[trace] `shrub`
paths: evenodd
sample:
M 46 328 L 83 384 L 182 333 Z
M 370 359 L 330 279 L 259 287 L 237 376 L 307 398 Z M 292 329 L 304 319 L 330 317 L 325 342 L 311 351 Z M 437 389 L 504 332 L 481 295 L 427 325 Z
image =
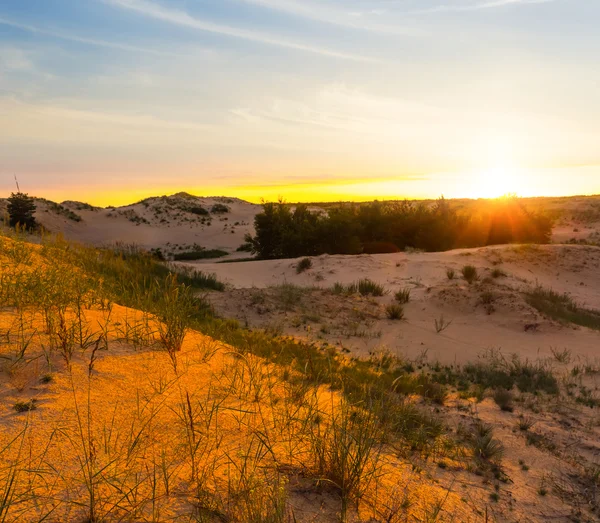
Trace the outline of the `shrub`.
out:
M 370 295 L 378 297 L 386 294 L 385 288 L 382 285 L 372 281 L 369 278 L 358 280 L 357 287 L 358 291 L 361 295 L 365 296 Z
M 211 208 L 211 212 L 215 214 L 219 214 L 228 213 L 231 209 L 226 205 L 219 203 L 215 203 Z
M 218 249 L 203 249 L 201 250 L 197 250 L 174 254 L 173 259 L 176 261 L 190 261 L 204 259 L 210 259 L 219 258 L 228 255 L 229 253 L 225 251 Z
M 494 393 L 493 398 L 496 403 L 502 411 L 511 412 L 514 410 L 513 401 L 513 395 L 511 391 L 502 388 L 498 388 Z
M 460 210 L 456 204 L 441 198 L 434 203 L 398 202 L 329 205 L 326 212 L 310 210 L 306 205 L 290 206 L 284 202 L 263 204 L 263 211 L 255 216 L 255 236 L 247 236 L 255 251 L 262 258 L 293 258 L 323 254 L 350 254 L 405 251 L 443 251 L 458 247 L 471 247 L 516 242 L 549 243 L 552 226 L 552 221 L 546 216 L 527 210 L 519 199 L 507 197 L 497 200 L 471 204 Z
M 397 304 L 391 304 L 386 307 L 386 314 L 389 320 L 400 320 L 404 318 L 404 310 L 402 306 Z
M 454 269 L 449 268 L 447 269 L 446 270 L 446 275 L 448 280 L 452 280 L 454 279 L 456 274 Z
M 209 212 L 203 207 L 199 205 L 188 205 L 190 206 L 185 206 L 181 209 L 187 212 L 197 215 L 202 216 L 204 216 L 209 215 Z
M 246 242 L 242 244 L 236 249 L 236 252 L 252 252 L 253 250 L 252 244 L 248 242 Z
M 464 279 L 470 284 L 471 284 L 478 279 L 478 273 L 476 267 L 471 265 L 467 265 L 463 267 L 461 271 Z
M 9 225 L 12 227 L 19 225 L 27 229 L 34 229 L 38 226 L 34 216 L 36 206 L 33 198 L 22 192 L 18 192 L 16 193 L 11 193 L 11 195 L 8 199 L 8 205 L 7 209 L 9 217 Z
M 15 403 L 14 402 L 13 408 L 17 413 L 21 413 L 30 411 L 38 409 L 36 404 L 37 400 L 33 399 L 30 400 L 26 402 L 24 401 L 19 401 Z
M 411 291 L 409 288 L 405 288 L 401 290 L 400 290 L 395 293 L 395 300 L 401 304 L 405 304 L 409 302 L 410 301 Z
M 309 258 L 304 258 L 298 262 L 296 266 L 296 273 L 299 274 L 306 271 L 312 268 L 312 260 Z

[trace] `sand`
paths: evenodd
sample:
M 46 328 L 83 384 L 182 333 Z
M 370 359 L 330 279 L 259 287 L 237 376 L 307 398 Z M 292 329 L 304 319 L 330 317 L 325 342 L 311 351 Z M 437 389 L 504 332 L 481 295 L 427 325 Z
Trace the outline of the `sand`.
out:
M 545 318 L 525 302 L 523 294 L 538 285 L 570 294 L 577 303 L 592 309 L 600 309 L 600 248 L 589 246 L 503 246 L 435 253 L 406 253 L 352 256 L 322 256 L 313 258 L 313 267 L 302 274 L 296 274 L 297 260 L 275 260 L 226 264 L 206 263 L 195 265 L 230 284 L 230 289 L 224 293 L 211 293 L 209 298 L 222 315 L 235 317 L 251 326 L 266 327 L 278 323 L 285 333 L 307 339 L 332 343 L 361 355 L 382 347 L 413 358 L 425 352 L 432 360 L 464 362 L 475 359 L 484 349 L 497 348 L 532 359 L 549 356 L 552 350 L 567 348 L 580 358 L 593 360 L 600 357 L 600 333 L 581 327 L 565 326 Z M 268 312 L 256 297 L 257 290 L 264 289 L 267 295 L 277 293 L 272 287 L 285 283 L 308 289 L 290 310 L 282 310 L 273 299 Z M 389 294 L 376 298 L 334 296 L 330 290 L 336 282 L 348 284 L 366 277 L 383 285 Z M 386 319 L 384 307 L 394 302 L 394 294 L 400 289 L 410 289 L 410 302 L 405 305 L 405 320 L 395 321 Z M 481 279 L 470 286 L 461 276 L 461 268 L 467 264 L 476 266 Z M 354 332 L 348 316 L 355 308 L 369 315 Z M 436 332 L 435 321 L 442 318 L 453 323 L 441 333 Z M 501 269 L 507 276 L 495 278 L 491 276 L 494 269 Z M 455 270 L 456 279 L 448 280 L 446 269 Z M 493 303 L 485 305 L 486 292 L 492 294 Z

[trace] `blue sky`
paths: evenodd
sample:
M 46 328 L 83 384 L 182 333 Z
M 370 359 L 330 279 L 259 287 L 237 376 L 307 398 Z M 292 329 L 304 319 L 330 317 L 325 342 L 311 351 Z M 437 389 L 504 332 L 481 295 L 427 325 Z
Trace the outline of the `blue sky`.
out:
M 0 5 L 0 191 L 11 191 L 14 173 L 29 192 L 51 197 L 87 199 L 99 203 L 124 202 L 137 196 L 181 190 L 254 198 L 283 196 L 291 200 L 354 197 L 488 196 L 505 190 L 528 194 L 600 193 L 600 30 L 600 1 L 585 0 L 4 0 Z

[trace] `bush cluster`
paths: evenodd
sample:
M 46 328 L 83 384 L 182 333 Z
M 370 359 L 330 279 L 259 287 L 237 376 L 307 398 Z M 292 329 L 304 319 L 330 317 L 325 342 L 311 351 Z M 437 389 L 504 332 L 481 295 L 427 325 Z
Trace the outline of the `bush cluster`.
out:
M 339 204 L 328 207 L 326 211 L 312 212 L 307 205 L 298 205 L 293 208 L 283 202 L 263 204 L 263 211 L 255 217 L 255 236 L 247 235 L 245 240 L 261 258 L 268 259 L 313 256 L 324 254 L 350 254 L 392 252 L 409 249 L 417 249 L 432 252 L 461 247 L 472 247 L 516 242 L 531 243 L 548 243 L 553 222 L 542 214 L 528 211 L 518 198 L 512 197 L 472 204 L 461 209 L 458 203 L 446 201 L 443 197 L 435 202 L 383 202 Z

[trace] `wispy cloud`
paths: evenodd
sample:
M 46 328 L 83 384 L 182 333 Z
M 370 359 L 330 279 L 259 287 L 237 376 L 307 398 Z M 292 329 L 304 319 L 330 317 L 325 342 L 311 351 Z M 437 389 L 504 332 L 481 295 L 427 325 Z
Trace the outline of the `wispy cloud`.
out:
M 204 19 L 193 16 L 182 10 L 171 9 L 146 0 L 105 0 L 106 3 L 125 9 L 137 12 L 146 16 L 184 27 L 188 27 L 202 31 L 279 47 L 291 49 L 341 59 L 357 61 L 377 61 L 372 58 L 327 48 L 310 45 L 263 33 L 215 23 Z
M 48 36 L 59 39 L 101 47 L 119 50 L 150 54 L 160 56 L 179 56 L 179 54 L 150 48 L 91 38 L 50 30 L 40 28 L 32 25 L 19 23 L 12 20 L 0 17 L 0 25 L 8 26 L 32 33 Z
M 443 4 L 419 10 L 411 11 L 411 14 L 422 14 L 444 12 L 457 12 L 474 11 L 511 6 L 538 4 L 545 4 L 554 2 L 557 0 L 489 0 L 480 2 L 468 4 L 462 4 L 458 5 L 454 4 Z
M 364 11 L 350 11 L 321 2 L 317 3 L 307 1 L 289 0 L 238 0 L 241 2 L 285 13 L 291 15 L 339 26 L 377 32 L 391 33 L 399 35 L 421 35 L 423 31 L 413 26 L 401 25 L 388 26 L 366 22 L 363 18 L 362 14 L 380 15 L 385 13 L 385 9 L 368 9 Z

